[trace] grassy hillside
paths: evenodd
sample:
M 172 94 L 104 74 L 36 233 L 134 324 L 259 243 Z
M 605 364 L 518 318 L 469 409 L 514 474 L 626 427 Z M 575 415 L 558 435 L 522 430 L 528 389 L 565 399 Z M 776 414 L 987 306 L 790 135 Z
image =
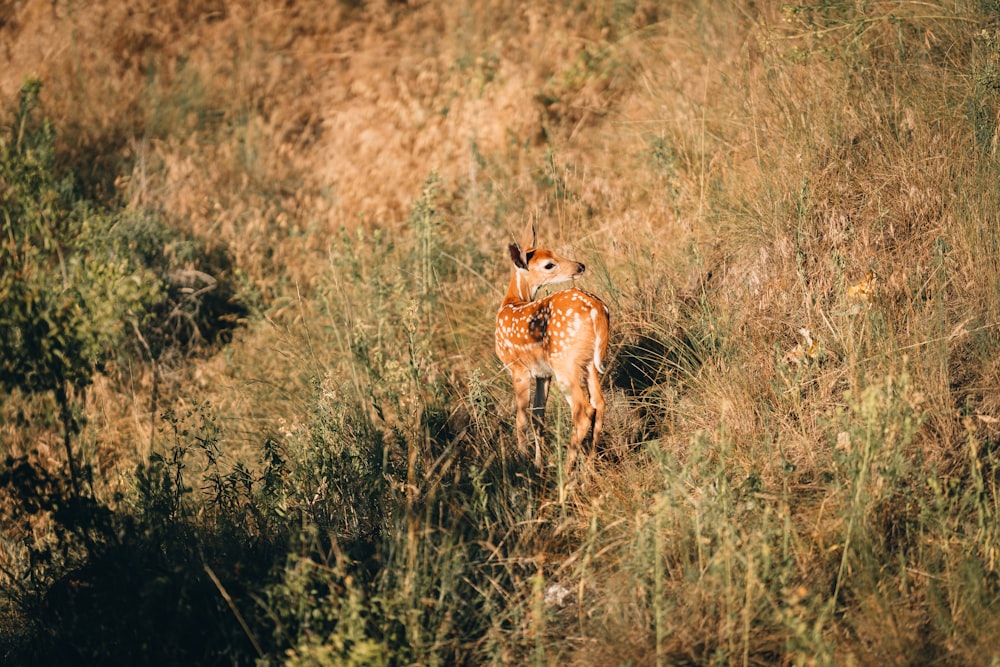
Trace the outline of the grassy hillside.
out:
M 0 258 L 2 602 L 0 656 L 13 664 L 576 665 L 994 665 L 1000 658 L 1000 354 L 1000 7 L 994 2 L 513 2 L 39 2 L 28 0 L 0 6 L 0 205 L 4 214 Z M 561 396 L 550 398 L 548 467 L 538 471 L 516 452 L 511 381 L 493 354 L 493 319 L 511 272 L 505 244 L 531 219 L 542 243 L 589 266 L 581 286 L 605 299 L 613 314 L 605 442 L 569 476 L 561 468 L 570 417 Z

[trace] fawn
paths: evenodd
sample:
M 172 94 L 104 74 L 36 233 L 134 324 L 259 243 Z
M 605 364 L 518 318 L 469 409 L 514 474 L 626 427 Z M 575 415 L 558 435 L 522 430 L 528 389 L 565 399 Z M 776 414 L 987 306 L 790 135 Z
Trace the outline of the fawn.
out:
M 573 426 L 565 469 L 572 469 L 582 442 L 593 424 L 593 445 L 596 452 L 606 404 L 601 391 L 599 374 L 604 372 L 603 361 L 608 348 L 609 311 L 603 302 L 595 296 L 575 288 L 558 291 L 535 302 L 535 293 L 543 285 L 575 280 L 586 270 L 584 264 L 558 256 L 550 250 L 535 247 L 534 225 L 528 224 L 520 244 L 510 243 L 509 250 L 515 269 L 497 317 L 495 335 L 496 353 L 512 376 L 517 411 L 515 427 L 519 450 L 526 453 L 526 436 L 531 379 L 535 381 L 534 399 L 531 409 L 535 429 L 542 430 L 550 380 L 553 376 L 570 404 Z M 542 459 L 539 435 L 535 433 L 535 465 L 541 467 Z M 582 388 L 585 380 L 590 399 Z

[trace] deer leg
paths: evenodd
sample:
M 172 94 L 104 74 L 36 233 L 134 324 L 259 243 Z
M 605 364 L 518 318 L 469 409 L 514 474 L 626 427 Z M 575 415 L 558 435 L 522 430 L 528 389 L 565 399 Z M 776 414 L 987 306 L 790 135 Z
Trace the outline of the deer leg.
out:
M 535 389 L 532 408 L 535 428 L 541 430 L 544 426 L 544 417 L 549 389 L 550 377 L 536 377 Z
M 594 409 L 593 434 L 592 440 L 595 453 L 599 443 L 599 436 L 602 429 L 606 403 L 601 390 L 600 383 L 600 377 L 594 363 L 588 366 L 588 375 L 587 379 L 590 398 L 590 402 Z
M 523 453 L 527 452 L 526 432 L 529 420 L 528 416 L 530 399 L 530 376 L 526 370 L 511 368 L 516 408 L 516 414 L 515 431 L 517 439 L 518 449 Z
M 570 388 L 568 398 L 571 408 L 573 427 L 566 462 L 566 472 L 571 471 L 577 457 L 583 441 L 589 430 L 594 413 L 594 409 L 587 398 L 580 383 L 574 383 Z
M 533 425 L 535 432 L 535 460 L 536 466 L 541 467 L 542 463 L 542 457 L 540 444 L 544 433 L 544 417 L 549 389 L 550 383 L 550 377 L 535 377 L 535 388 L 532 406 Z

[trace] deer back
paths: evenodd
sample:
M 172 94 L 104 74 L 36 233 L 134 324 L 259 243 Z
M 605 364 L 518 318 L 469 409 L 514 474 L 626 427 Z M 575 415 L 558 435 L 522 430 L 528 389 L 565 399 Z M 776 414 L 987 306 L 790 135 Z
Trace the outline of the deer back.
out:
M 536 301 L 516 304 L 505 304 L 498 314 L 496 333 L 496 353 L 505 364 L 520 363 L 532 370 L 535 375 L 549 375 L 564 365 L 569 370 L 573 367 L 581 367 L 592 360 L 601 371 L 601 363 L 607 347 L 607 307 L 596 297 L 577 288 L 559 291 Z

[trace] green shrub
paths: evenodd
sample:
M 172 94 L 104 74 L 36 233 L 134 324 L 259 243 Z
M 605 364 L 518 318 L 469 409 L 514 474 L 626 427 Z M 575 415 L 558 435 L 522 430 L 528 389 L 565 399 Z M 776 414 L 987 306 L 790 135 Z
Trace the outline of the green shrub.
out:
M 41 83 L 32 79 L 24 85 L 15 122 L 0 139 L 0 277 L 0 388 L 55 397 L 72 484 L 77 495 L 80 491 L 70 444 L 79 427 L 76 404 L 81 390 L 114 354 L 131 328 L 138 330 L 162 292 L 161 282 L 146 268 L 134 265 L 120 243 L 121 237 L 111 233 L 118 221 L 113 213 L 102 210 L 77 195 L 71 174 L 59 174 L 54 146 L 55 132 L 50 121 L 36 119 Z
M 133 265 L 112 231 L 118 221 L 114 216 L 76 197 L 71 176 L 57 174 L 53 127 L 49 121 L 37 122 L 35 116 L 40 83 L 31 80 L 24 86 L 16 125 L 0 142 L 0 199 L 3 239 L 0 249 L 0 381 L 6 390 L 17 388 L 31 392 L 66 391 L 67 385 L 76 389 L 88 384 L 94 371 L 100 369 L 121 342 L 129 324 L 139 325 L 162 289 L 160 281 L 148 271 Z

